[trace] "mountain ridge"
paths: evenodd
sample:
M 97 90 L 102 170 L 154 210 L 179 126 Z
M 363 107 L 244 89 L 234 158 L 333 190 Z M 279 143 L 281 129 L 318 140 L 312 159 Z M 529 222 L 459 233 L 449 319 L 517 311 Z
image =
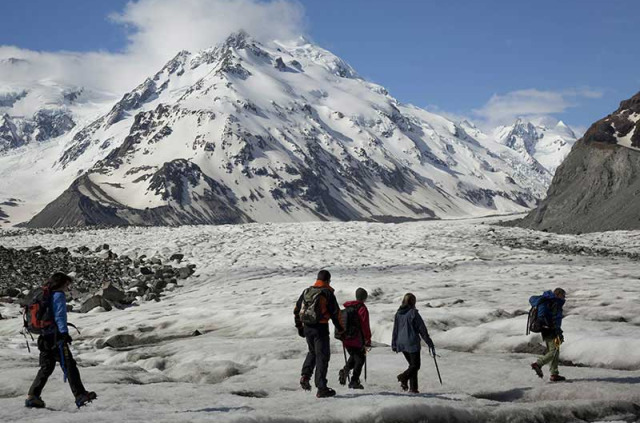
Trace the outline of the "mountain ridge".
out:
M 239 220 L 264 221 L 412 219 L 467 216 L 522 211 L 534 205 L 544 192 L 548 177 L 511 150 L 490 140 L 481 141 L 466 133 L 462 126 L 442 117 L 396 100 L 384 88 L 361 78 L 346 62 L 327 51 L 309 43 L 261 43 L 242 32 L 231 35 L 223 44 L 194 53 L 182 50 L 161 69 L 124 96 L 105 113 L 73 133 L 55 160 L 55 167 L 68 176 L 74 172 L 84 182 L 71 186 L 63 205 L 94 201 L 95 208 L 74 208 L 79 226 L 96 220 L 82 213 L 105 206 L 129 223 L 139 223 L 136 210 L 174 210 L 164 218 L 154 217 L 154 224 L 222 223 L 205 203 L 204 189 L 214 190 L 211 184 L 200 185 L 206 177 L 229 190 Z M 165 164 L 181 159 L 195 166 L 174 166 L 171 184 L 184 184 L 190 207 L 197 207 L 199 216 L 209 216 L 208 220 L 194 219 L 177 196 L 157 194 L 150 183 Z M 47 207 L 30 224 L 45 222 L 75 223 L 50 214 L 63 212 L 63 207 Z M 81 192 L 78 187 L 99 187 Z

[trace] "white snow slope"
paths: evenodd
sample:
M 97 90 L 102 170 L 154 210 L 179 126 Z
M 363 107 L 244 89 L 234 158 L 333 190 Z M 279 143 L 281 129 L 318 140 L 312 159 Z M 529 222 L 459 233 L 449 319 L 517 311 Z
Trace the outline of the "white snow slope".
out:
M 130 210 L 168 208 L 174 211 L 163 217 L 162 224 L 201 223 L 183 217 L 208 215 L 202 198 L 212 191 L 211 182 L 227 188 L 221 202 L 232 201 L 240 213 L 257 222 L 369 219 L 384 217 L 412 218 L 473 216 L 524 211 L 544 195 L 551 177 L 510 149 L 493 142 L 490 146 L 473 138 L 459 125 L 443 117 L 397 101 L 382 87 L 364 80 L 340 58 L 304 40 L 290 43 L 257 41 L 240 32 L 214 48 L 196 52 L 183 51 L 87 127 L 79 128 L 65 141 L 63 154 L 56 150 L 55 164 L 48 159 L 46 164 L 53 172 L 76 176 L 91 167 L 84 181 L 102 192 L 91 200 L 104 205 L 129 208 L 119 216 L 137 224 L 149 223 L 131 216 Z M 68 183 L 42 193 L 23 207 L 26 211 L 18 216 L 18 209 L 8 209 L 13 225 L 41 210 L 28 204 L 52 200 L 65 189 Z M 0 192 L 9 198 L 17 189 L 10 182 L 0 186 Z M 11 181 L 17 178 L 38 184 L 40 178 L 11 174 Z M 0 162 L 0 173 L 12 165 Z M 171 187 L 185 187 L 177 195 Z M 158 184 L 170 174 L 175 179 Z
M 97 115 L 108 111 L 116 96 L 105 92 L 93 92 L 77 86 L 66 85 L 50 80 L 42 80 L 35 83 L 20 85 L 4 85 L 0 81 L 0 227 L 13 225 L 28 220 L 57 196 L 81 173 L 93 165 L 96 160 L 104 155 L 105 151 L 99 152 L 97 157 L 86 156 L 88 163 L 79 161 L 65 169 L 55 166 L 71 137 L 76 131 L 91 123 Z M 21 61 L 0 61 L 0 66 L 21 67 Z M 7 214 L 4 219 L 1 212 Z
M 58 368 L 51 377 L 43 395 L 50 409 L 25 410 L 23 400 L 37 369 L 37 354 L 26 351 L 16 305 L 0 303 L 0 313 L 11 318 L 0 321 L 0 421 L 28 423 L 145 421 L 162 422 L 412 422 L 416 421 L 497 422 L 636 421 L 640 418 L 640 290 L 637 278 L 637 262 L 616 254 L 640 252 L 638 233 L 626 232 L 565 236 L 485 225 L 477 221 L 436 221 L 398 224 L 346 223 L 262 224 L 168 228 L 132 228 L 53 234 L 20 232 L 0 239 L 2 246 L 93 246 L 108 242 L 116 253 L 163 257 L 179 251 L 198 266 L 196 275 L 157 303 L 146 303 L 126 310 L 69 316 L 83 330 L 71 346 L 79 362 L 86 387 L 99 393 L 98 401 L 78 411 Z M 351 300 L 357 287 L 368 289 L 374 346 L 368 357 L 368 377 L 364 391 L 353 392 L 337 384 L 337 372 L 343 360 L 340 344 L 333 339 L 329 381 L 338 392 L 337 398 L 320 400 L 300 389 L 297 381 L 307 345 L 294 331 L 292 309 L 300 292 L 313 281 L 319 268 L 330 269 L 339 301 Z M 570 382 L 555 384 L 537 378 L 529 367 L 535 356 L 529 352 L 541 342 L 539 335 L 524 336 L 528 297 L 560 285 L 568 292 L 563 327 L 566 341 L 561 350 L 561 371 Z M 439 363 L 444 385 L 438 384 L 432 361 L 424 350 L 419 395 L 402 394 L 394 377 L 407 366 L 402 356 L 392 353 L 389 347 L 394 314 L 405 292 L 413 292 L 440 355 Z M 608 257 L 548 253 L 533 247 L 567 246 L 589 246 L 613 254 Z M 97 347 L 113 334 L 134 334 L 137 345 L 120 349 Z M 510 238 L 531 244 L 531 249 L 513 249 L 503 246 Z M 197 329 L 204 335 L 190 336 Z

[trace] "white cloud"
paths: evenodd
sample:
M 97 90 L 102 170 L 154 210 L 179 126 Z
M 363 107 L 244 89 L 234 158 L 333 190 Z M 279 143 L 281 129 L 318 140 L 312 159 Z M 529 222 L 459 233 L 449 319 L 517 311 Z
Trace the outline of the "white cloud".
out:
M 167 60 L 167 54 L 172 55 L 183 49 L 196 50 L 210 47 L 222 41 L 231 33 L 242 29 L 259 39 L 265 40 L 278 39 L 288 39 L 302 34 L 304 26 L 304 12 L 301 5 L 290 1 L 278 0 L 267 2 L 252 0 L 182 0 L 178 2 L 173 0 L 142 0 L 137 2 L 128 3 L 122 13 L 112 15 L 111 19 L 130 28 L 128 52 L 138 56 L 157 56 Z
M 546 91 L 534 89 L 517 90 L 500 95 L 494 94 L 485 105 L 472 111 L 473 115 L 480 119 L 484 126 L 491 127 L 512 123 L 516 118 L 521 117 L 529 119 L 546 117 L 565 112 L 569 108 L 579 106 L 580 99 L 590 99 L 602 97 L 602 92 L 587 88 L 571 89 L 560 91 Z
M 242 29 L 262 40 L 287 39 L 303 35 L 305 26 L 304 10 L 298 2 L 284 0 L 264 1 L 254 0 L 141 0 L 128 3 L 123 11 L 110 17 L 115 25 L 122 25 L 128 34 L 128 42 L 122 53 L 96 52 L 85 53 L 69 52 L 38 52 L 11 46 L 0 46 L 0 92 L 31 86 L 36 83 L 68 85 L 82 87 L 95 92 L 106 92 L 119 96 L 133 88 L 162 67 L 164 63 L 181 50 L 197 50 L 213 46 L 222 41 L 231 33 Z M 8 58 L 24 58 L 25 62 L 9 63 Z

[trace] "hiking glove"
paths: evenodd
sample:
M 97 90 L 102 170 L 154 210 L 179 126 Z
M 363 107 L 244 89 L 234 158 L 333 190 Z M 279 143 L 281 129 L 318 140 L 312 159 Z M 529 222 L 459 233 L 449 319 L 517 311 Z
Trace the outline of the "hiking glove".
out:
M 304 338 L 305 337 L 304 333 L 304 329 L 302 326 L 297 328 L 298 330 L 298 334 L 299 336 Z
M 434 346 L 433 345 L 429 347 L 429 351 L 431 356 L 436 357 L 436 351 Z
M 67 333 L 65 333 L 64 336 L 64 342 L 68 344 L 71 344 L 73 340 L 71 336 Z
M 431 338 L 429 338 L 431 337 L 427 338 L 426 343 L 428 346 L 430 350 L 435 350 L 433 342 Z
M 554 338 L 554 344 L 556 348 L 559 348 L 562 342 L 561 335 Z

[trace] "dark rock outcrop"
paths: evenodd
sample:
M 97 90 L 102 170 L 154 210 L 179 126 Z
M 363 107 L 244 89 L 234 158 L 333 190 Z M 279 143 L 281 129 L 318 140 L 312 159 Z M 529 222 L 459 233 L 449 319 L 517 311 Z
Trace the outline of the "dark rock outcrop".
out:
M 546 199 L 523 219 L 512 223 L 517 226 L 561 233 L 576 233 L 615 230 L 629 230 L 640 229 L 640 166 L 640 151 L 621 145 L 621 138 L 630 137 L 631 147 L 640 147 L 640 119 L 634 121 L 634 115 L 640 114 L 640 92 L 630 99 L 622 102 L 617 111 L 592 125 L 582 138 L 576 144 L 569 155 L 558 169 L 549 188 Z
M 94 197 L 103 198 L 108 201 L 109 197 L 84 174 L 75 181 L 67 190 L 24 225 L 26 227 L 36 228 L 53 227 L 90 226 L 101 224 L 109 226 L 127 225 L 128 221 L 118 215 L 117 203 L 114 199 L 106 203 L 95 201 Z
M 74 128 L 75 123 L 70 112 L 63 110 L 53 110 L 43 109 L 38 111 L 32 116 L 27 118 L 21 117 L 12 117 L 7 114 L 0 116 L 0 151 L 4 151 L 20 147 L 34 141 L 39 142 L 43 142 L 62 135 Z

